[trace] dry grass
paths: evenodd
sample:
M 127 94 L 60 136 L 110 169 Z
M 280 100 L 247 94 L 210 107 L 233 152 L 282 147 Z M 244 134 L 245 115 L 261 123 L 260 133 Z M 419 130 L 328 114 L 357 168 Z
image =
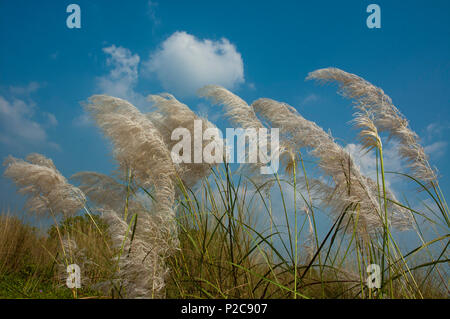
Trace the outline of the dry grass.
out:
M 65 265 L 75 263 L 82 265 L 82 279 L 83 288 L 78 291 L 76 296 L 81 297 L 88 295 L 99 294 L 90 288 L 93 284 L 107 280 L 111 277 L 111 260 L 113 253 L 107 249 L 104 236 L 100 236 L 97 230 L 93 224 L 80 217 L 66 219 L 58 228 L 65 241 L 69 238 L 76 243 L 76 247 L 63 246 L 60 240 L 55 227 L 51 227 L 47 232 L 31 226 L 24 220 L 18 218 L 16 214 L 8 212 L 0 214 L 0 297 L 7 298 L 15 297 L 24 298 L 73 298 L 73 294 L 65 285 L 67 274 Z
M 38 230 L 25 224 L 22 220 L 8 212 L 0 214 L 0 275 L 22 269 L 30 264 L 41 265 L 47 264 L 49 259 L 43 248 L 48 244 L 46 238 L 39 234 Z

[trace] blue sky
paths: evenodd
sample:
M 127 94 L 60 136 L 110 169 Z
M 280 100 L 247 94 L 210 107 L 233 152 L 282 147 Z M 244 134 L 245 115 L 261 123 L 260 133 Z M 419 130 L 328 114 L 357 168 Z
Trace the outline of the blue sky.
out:
M 52 158 L 62 173 L 68 177 L 79 171 L 90 170 L 108 173 L 114 166 L 110 156 L 110 149 L 98 130 L 85 119 L 80 103 L 93 94 L 106 93 L 129 99 L 144 111 L 148 106 L 144 100 L 145 95 L 168 91 L 192 108 L 217 120 L 221 110 L 195 96 L 195 87 L 209 80 L 226 86 L 250 103 L 261 96 L 290 103 L 306 118 L 331 131 L 343 144 L 354 143 L 357 133 L 348 123 L 352 118 L 351 102 L 338 96 L 333 87 L 324 87 L 304 80 L 308 73 L 319 68 L 334 66 L 363 77 L 384 90 L 408 119 L 412 127 L 421 137 L 434 165 L 439 168 L 442 188 L 447 195 L 450 191 L 448 152 L 450 92 L 450 2 L 446 1 L 283 1 L 94 1 L 19 1 L 0 0 L 0 158 L 10 155 L 23 157 L 32 152 L 38 152 Z M 21 196 L 17 195 L 13 184 L 1 177 L 0 182 L 0 208 L 21 208 Z M 81 7 L 81 29 L 69 29 L 66 25 L 66 6 L 75 2 Z M 366 25 L 366 6 L 373 2 L 381 7 L 381 29 L 369 29 Z M 389 161 L 387 169 L 403 169 L 404 165 L 394 154 L 394 146 L 387 145 Z M 361 161 L 363 168 L 371 168 L 367 161 Z

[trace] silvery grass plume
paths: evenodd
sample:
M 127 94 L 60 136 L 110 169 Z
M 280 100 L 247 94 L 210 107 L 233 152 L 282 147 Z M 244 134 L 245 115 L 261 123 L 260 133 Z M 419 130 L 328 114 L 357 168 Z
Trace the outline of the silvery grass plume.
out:
M 261 128 L 266 128 L 256 115 L 252 106 L 248 105 L 243 99 L 226 89 L 220 86 L 214 85 L 208 85 L 198 90 L 198 96 L 208 98 L 215 104 L 223 105 L 226 111 L 225 115 L 229 118 L 233 125 L 237 128 L 250 129 L 254 129 L 257 131 Z M 265 154 L 249 148 L 249 152 L 246 155 L 247 160 L 251 156 L 250 152 L 259 152 L 256 156 L 257 160 L 255 164 L 250 165 L 250 172 L 254 173 L 260 170 L 260 168 L 270 161 L 270 157 L 278 156 L 284 153 L 282 146 L 277 149 L 271 149 L 271 142 L 268 140 L 266 147 L 272 153 L 269 157 Z M 258 182 L 260 183 L 264 183 L 264 178 Z M 258 177 L 262 177 L 256 174 L 255 181 Z M 270 182 L 267 188 L 270 188 Z
M 80 172 L 71 177 L 80 182 L 80 187 L 102 214 L 102 219 L 107 223 L 114 248 L 123 252 L 115 258 L 117 265 L 117 272 L 113 282 L 117 288 L 121 287 L 125 291 L 121 291 L 122 297 L 133 298 L 151 298 L 164 296 L 165 278 L 169 269 L 165 265 L 165 260 L 176 248 L 173 239 L 166 237 L 171 230 L 167 228 L 167 220 L 160 215 L 151 213 L 153 205 L 145 205 L 144 201 L 148 202 L 149 197 L 135 191 L 135 186 L 129 187 L 110 176 L 94 172 Z M 111 290 L 111 282 L 102 282 L 95 287 L 106 292 Z M 137 218 L 134 234 L 132 234 L 133 218 Z M 117 212 L 124 212 L 126 208 L 128 218 L 124 219 L 124 213 L 120 214 Z
M 157 214 L 166 217 L 168 221 L 173 220 L 174 216 L 173 208 L 175 195 L 174 184 L 176 177 L 176 169 L 172 161 L 169 150 L 158 130 L 149 119 L 130 103 L 122 99 L 104 95 L 94 95 L 89 99 L 90 103 L 86 105 L 87 111 L 91 113 L 97 124 L 112 142 L 114 147 L 114 155 L 123 171 L 132 170 L 138 185 L 145 187 L 154 186 L 155 209 Z
M 314 229 L 312 221 L 311 213 L 309 212 L 309 208 L 305 205 L 304 204 L 303 211 L 308 219 L 308 234 L 306 239 L 304 243 L 304 247 L 306 254 L 307 258 L 306 262 L 309 263 L 311 262 L 313 258 L 317 248 L 316 246 L 316 242 L 314 236 Z
M 354 115 L 353 123 L 356 127 L 361 129 L 359 134 L 359 138 L 362 144 L 362 148 L 368 151 L 375 149 L 382 150 L 382 141 L 374 121 L 375 116 L 371 110 L 363 109 L 361 108 L 359 112 L 355 112 Z M 391 201 L 384 201 L 384 203 L 389 210 L 394 210 L 397 212 L 391 218 L 392 222 L 399 229 L 409 229 L 412 225 L 413 219 L 411 213 L 406 209 L 391 202 L 392 201 L 398 202 L 394 194 L 387 186 L 384 190 L 386 194 L 386 198 L 390 199 Z M 367 184 L 373 193 L 379 193 L 381 196 L 381 187 L 370 178 L 363 176 L 366 180 Z
M 393 104 L 391 99 L 382 89 L 375 86 L 359 76 L 344 71 L 336 68 L 325 68 L 309 73 L 307 79 L 313 79 L 325 82 L 336 81 L 339 86 L 339 93 L 346 97 L 354 100 L 356 108 L 363 113 L 368 112 L 373 114 L 373 122 L 380 132 L 388 132 L 390 136 L 396 138 L 400 142 L 399 153 L 403 158 L 409 162 L 409 167 L 413 170 L 414 176 L 428 183 L 436 180 L 436 174 L 429 164 L 427 157 L 423 148 L 418 141 L 418 136 L 409 126 L 408 121 Z
M 70 178 L 80 183 L 78 187 L 79 187 L 92 203 L 93 202 L 97 207 L 113 209 L 117 211 L 123 211 L 126 203 L 127 193 L 127 186 L 117 181 L 113 177 L 103 174 L 95 172 L 84 171 L 75 174 Z
M 221 104 L 225 107 L 226 115 L 236 127 L 240 127 L 245 129 L 250 128 L 263 128 L 264 126 L 257 117 L 252 107 L 250 106 L 242 99 L 228 90 L 220 86 L 214 85 L 208 85 L 198 90 L 198 96 L 203 97 L 210 98 L 212 102 L 216 104 Z
M 105 210 L 113 210 L 117 212 L 123 212 L 124 218 L 125 215 L 132 216 L 143 211 L 152 211 L 155 206 L 155 204 L 151 197 L 144 192 L 140 191 L 138 187 L 133 182 L 131 176 L 127 179 L 119 175 L 119 177 L 123 181 L 118 181 L 112 177 L 101 173 L 85 171 L 77 173 L 70 178 L 80 182 L 79 188 L 84 192 L 91 202 L 95 204 L 97 209 L 101 211 Z
M 263 117 L 275 127 L 279 127 L 283 138 L 287 140 L 289 145 L 294 149 L 306 148 L 311 149 L 310 154 L 319 159 L 319 166 L 326 175 L 332 178 L 334 185 L 333 193 L 325 192 L 328 202 L 339 213 L 345 210 L 355 216 L 358 215 L 358 230 L 369 233 L 373 232 L 378 228 L 382 227 L 383 221 L 377 198 L 379 192 L 375 192 L 369 178 L 363 176 L 359 169 L 355 164 L 350 154 L 334 141 L 333 137 L 313 122 L 305 119 L 291 105 L 264 98 L 256 101 L 252 104 L 256 112 Z M 392 212 L 391 222 L 395 228 L 401 227 L 404 223 L 399 223 L 397 217 L 400 212 Z M 402 215 L 399 220 L 404 220 Z
M 143 296 L 150 297 L 146 289 L 148 280 L 152 280 L 152 292 L 161 286 L 160 282 L 164 276 L 165 268 L 159 268 L 153 265 L 158 265 L 174 250 L 178 247 L 175 216 L 173 208 L 175 195 L 174 182 L 176 175 L 176 169 L 171 159 L 170 153 L 159 131 L 148 118 L 127 101 L 104 95 L 97 95 L 90 98 L 90 103 L 85 107 L 92 114 L 98 125 L 111 140 L 114 146 L 114 155 L 123 171 L 132 170 L 137 184 L 143 187 L 153 187 L 155 203 L 152 215 L 143 212 L 136 214 L 137 218 L 133 244 L 130 240 L 130 235 L 127 231 L 129 220 L 123 218 L 112 210 L 108 210 L 103 216 L 110 228 L 114 243 L 118 246 L 128 242 L 126 249 L 119 258 L 119 274 L 121 279 L 128 288 L 127 292 L 128 296 Z
M 4 175 L 12 179 L 19 188 L 19 192 L 28 196 L 26 207 L 30 212 L 34 212 L 39 215 L 44 215 L 49 212 L 53 215 L 61 213 L 67 216 L 72 215 L 84 207 L 86 200 L 85 196 L 80 189 L 68 183 L 66 179 L 56 168 L 51 160 L 40 154 L 29 154 L 25 160 L 15 158 L 11 156 L 7 157 L 4 162 L 6 168 Z
M 165 279 L 169 272 L 169 269 L 165 262 L 167 257 L 173 252 L 174 246 L 169 244 L 165 239 L 165 234 L 163 229 L 164 221 L 160 215 L 154 215 L 142 210 L 137 216 L 136 226 L 133 237 L 131 237 L 129 225 L 116 211 L 106 209 L 102 211 L 102 217 L 108 224 L 111 235 L 111 239 L 114 245 L 117 249 L 121 249 L 121 254 L 116 258 L 118 269 L 117 273 L 119 280 L 112 280 L 116 287 L 121 287 L 120 292 L 121 296 L 125 298 L 159 298 L 164 297 Z M 110 288 L 108 283 L 103 283 L 104 288 Z
M 179 175 L 184 184 L 189 187 L 194 186 L 197 182 L 211 173 L 211 168 L 216 164 L 203 162 L 201 163 L 194 163 L 193 158 L 195 152 L 203 152 L 206 146 L 213 141 L 207 140 L 202 140 L 200 145 L 194 142 L 194 121 L 201 121 L 202 125 L 202 136 L 207 129 L 217 129 L 215 125 L 210 122 L 206 119 L 198 116 L 186 105 L 177 100 L 173 95 L 166 93 L 156 95 L 150 95 L 147 97 L 148 101 L 153 102 L 154 107 L 158 110 L 147 114 L 147 116 L 161 133 L 164 141 L 171 151 L 178 140 L 172 140 L 172 134 L 176 128 L 185 128 L 190 132 L 191 140 L 191 150 L 195 151 L 191 155 L 191 163 L 183 163 L 179 164 Z M 216 142 L 218 147 L 222 148 L 223 154 L 223 142 L 220 137 Z M 194 150 L 200 146 L 201 150 Z

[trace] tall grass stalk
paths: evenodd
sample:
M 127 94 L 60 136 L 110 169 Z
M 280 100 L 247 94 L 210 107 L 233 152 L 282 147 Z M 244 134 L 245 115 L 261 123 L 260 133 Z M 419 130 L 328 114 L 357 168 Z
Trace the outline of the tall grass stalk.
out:
M 308 78 L 337 82 L 343 95 L 354 100 L 356 109 L 353 124 L 361 130 L 359 136 L 364 150 L 375 153 L 376 181 L 364 174 L 351 154 L 326 131 L 287 104 L 264 98 L 249 104 L 225 88 L 208 86 L 200 90 L 200 95 L 224 106 L 226 115 L 234 125 L 246 128 L 280 127 L 281 149 L 282 169 L 262 179 L 258 170 L 242 170 L 225 161 L 221 165 L 174 163 L 170 151 L 172 130 L 180 125 L 193 131 L 193 121 L 201 119 L 206 128 L 216 127 L 169 94 L 151 95 L 149 99 L 157 110 L 145 115 L 125 100 L 103 95 L 93 96 L 86 108 L 112 143 L 117 169 L 113 176 L 92 172 L 81 172 L 72 177 L 81 184 L 79 188 L 72 185 L 60 174 L 51 160 L 39 154 L 31 154 L 24 160 L 8 157 L 4 174 L 15 182 L 21 192 L 28 195 L 27 207 L 41 216 L 48 213 L 54 224 L 42 249 L 47 257 L 46 267 L 33 267 L 32 278 L 16 291 L 27 298 L 42 282 L 35 277 L 45 272 L 56 273 L 53 266 L 62 260 L 64 266 L 81 261 L 77 254 L 84 251 L 83 268 L 88 272 L 89 286 L 104 296 L 115 298 L 367 298 L 427 298 L 448 296 L 448 275 L 449 215 L 448 206 L 435 173 L 408 122 L 384 92 L 358 76 L 333 68 L 314 71 Z M 0 243 L 7 242 L 6 256 L 0 250 L 0 270 L 19 277 L 28 271 L 25 266 L 15 271 L 15 264 L 5 257 L 17 248 L 22 235 L 14 235 L 0 218 Z M 389 133 L 400 144 L 400 154 L 409 164 L 408 172 L 390 172 L 379 131 Z M 422 190 L 420 196 L 425 197 L 424 209 L 412 200 L 416 193 L 399 201 L 389 187 L 389 173 Z M 381 289 L 366 287 L 367 267 L 371 264 L 381 264 Z M 417 236 L 420 245 L 408 251 L 399 245 L 400 229 Z M 85 296 L 86 290 L 73 289 L 71 298 Z M 433 239 L 421 228 L 428 225 L 437 233 Z M 11 293 L 11 285 L 0 280 L 0 298 L 4 287 Z M 31 263 L 38 263 L 38 254 L 30 250 Z M 250 163 L 249 167 L 260 168 L 262 163 Z M 35 238 L 23 228 L 19 233 Z M 80 243 L 77 248 L 69 243 Z M 24 261 L 19 255 L 13 258 Z

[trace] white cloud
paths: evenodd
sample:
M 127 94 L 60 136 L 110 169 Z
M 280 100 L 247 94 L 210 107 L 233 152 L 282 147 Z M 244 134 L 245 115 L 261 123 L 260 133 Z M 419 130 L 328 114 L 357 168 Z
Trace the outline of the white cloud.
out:
M 147 13 L 151 21 L 153 22 L 154 26 L 155 26 L 160 24 L 160 20 L 158 18 L 156 14 L 156 8 L 158 5 L 159 4 L 155 1 L 149 0 L 147 3 Z
M 35 92 L 40 88 L 43 86 L 43 85 L 37 82 L 30 82 L 27 86 L 21 87 L 23 86 L 11 86 L 9 87 L 10 91 L 13 95 L 28 95 Z
M 87 113 L 82 113 L 82 114 L 75 118 L 72 123 L 75 126 L 79 127 L 90 126 L 94 124 L 93 120 L 90 117 Z
M 54 114 L 46 112 L 44 112 L 43 115 L 46 119 L 48 127 L 49 126 L 57 126 L 58 124 L 58 122 Z
M 311 93 L 313 94 L 310 94 L 304 98 L 303 97 L 302 104 L 307 104 L 315 102 L 319 100 L 319 96 L 315 95 L 317 94 Z
M 450 124 L 447 122 L 443 123 L 439 122 L 435 122 L 428 125 L 425 130 L 426 134 L 425 135 L 424 141 L 427 142 L 424 147 L 426 153 L 432 160 L 436 160 L 444 155 L 446 151 L 448 143 L 441 138 L 448 136 L 447 132 L 450 128 Z
M 427 154 L 434 159 L 438 158 L 444 155 L 447 147 L 448 143 L 444 141 L 439 141 L 432 143 L 424 147 L 424 149 L 426 153 Z
M 440 125 L 437 123 L 431 123 L 426 127 L 426 131 L 428 135 L 428 136 L 433 135 L 435 133 L 440 131 Z
M 135 86 L 138 79 L 138 66 L 140 61 L 140 57 L 137 54 L 133 55 L 130 50 L 113 45 L 109 47 L 103 48 L 103 52 L 109 55 L 107 59 L 107 65 L 112 67 L 109 74 L 98 78 L 98 86 L 102 91 L 103 93 L 110 94 L 114 94 L 115 96 L 126 95 Z
M 14 97 L 8 99 L 0 95 L 0 143 L 12 146 L 21 146 L 25 144 L 31 144 L 34 146 L 49 146 L 55 148 L 60 148 L 57 144 L 48 141 L 47 134 L 42 124 L 36 121 L 34 116 L 36 107 L 34 102 L 31 100 L 27 101 Z M 34 85 L 31 85 L 21 88 L 16 87 L 13 91 L 19 94 L 26 94 L 27 92 L 34 91 Z M 48 124 L 56 125 L 57 123 L 56 117 L 52 114 L 48 113 L 41 113 L 46 119 Z
M 111 46 L 103 48 L 103 52 L 107 55 L 106 64 L 109 68 L 109 72 L 102 76 L 96 77 L 96 85 L 95 94 L 105 94 L 124 99 L 128 101 L 137 107 L 142 109 L 146 107 L 145 97 L 134 90 L 139 80 L 139 68 L 140 58 L 138 54 L 133 54 L 129 49 L 119 46 L 111 45 Z M 83 112 L 78 116 L 73 119 L 72 124 L 78 127 L 91 126 L 93 123 L 89 115 Z
M 236 49 L 227 39 L 223 38 L 219 41 L 214 41 L 206 39 L 202 40 L 195 37 L 185 32 L 175 32 L 161 44 L 159 49 L 152 53 L 146 67 L 149 72 L 155 74 L 165 90 L 180 96 L 187 96 L 194 95 L 199 88 L 205 85 L 212 84 L 220 85 L 230 89 L 234 88 L 237 85 L 244 82 L 244 72 L 243 61 L 240 53 Z
M 97 88 L 101 94 L 106 94 L 125 99 L 133 104 L 137 106 L 143 106 L 145 102 L 145 98 L 134 90 L 139 78 L 138 69 L 140 61 L 140 58 L 138 54 L 133 54 L 129 49 L 114 45 L 103 48 L 103 52 L 107 54 L 108 56 L 106 63 L 111 68 L 108 74 L 97 78 Z
M 449 123 L 445 123 L 435 122 L 434 123 L 430 123 L 426 128 L 426 138 L 430 140 L 431 139 L 437 138 L 441 137 L 444 131 L 449 129 L 450 127 Z

